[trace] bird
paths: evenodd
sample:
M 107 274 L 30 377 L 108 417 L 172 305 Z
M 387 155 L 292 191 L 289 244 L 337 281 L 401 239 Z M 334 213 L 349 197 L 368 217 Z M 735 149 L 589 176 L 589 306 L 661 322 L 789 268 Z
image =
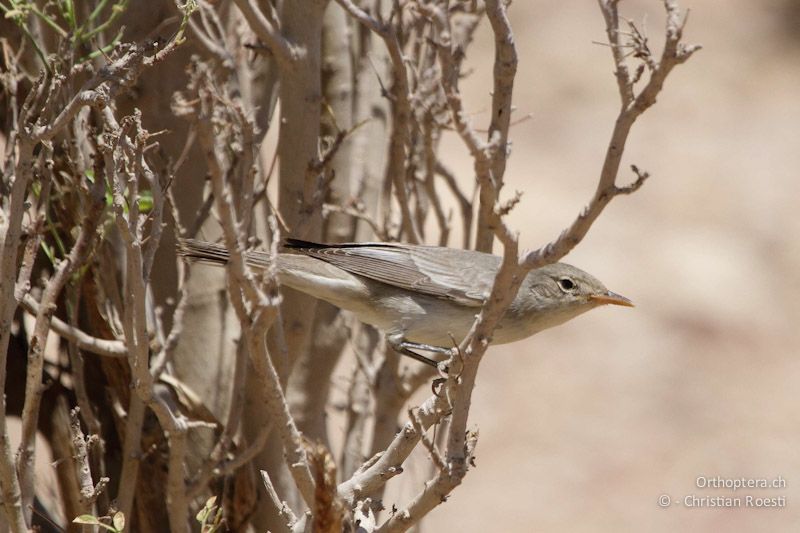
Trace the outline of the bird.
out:
M 282 251 L 275 256 L 263 251 L 251 250 L 244 253 L 245 261 L 253 269 L 264 269 L 274 262 L 280 284 L 313 296 L 352 313 L 361 321 L 383 331 L 390 346 L 400 353 L 435 367 L 438 362 L 421 354 L 417 350 L 446 354 L 451 352 L 454 340 L 465 337 L 489 295 L 502 260 L 497 255 L 476 251 L 436 246 L 378 242 L 325 244 L 295 239 L 285 239 Z M 511 343 L 564 323 L 592 309 L 605 305 L 633 307 L 631 300 L 607 289 L 603 283 L 589 273 L 568 264 L 557 262 L 529 271 L 493 334 L 492 344 Z M 224 245 L 195 239 L 181 239 L 178 245 L 178 253 L 188 260 L 220 266 L 227 264 L 231 255 Z

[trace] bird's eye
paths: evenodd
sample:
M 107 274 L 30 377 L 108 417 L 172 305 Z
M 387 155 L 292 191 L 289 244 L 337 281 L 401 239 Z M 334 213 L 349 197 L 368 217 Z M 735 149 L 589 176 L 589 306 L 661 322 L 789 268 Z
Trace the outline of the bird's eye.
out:
M 563 278 L 559 280 L 558 279 L 558 284 L 561 289 L 567 292 L 569 292 L 575 289 L 576 287 L 575 283 L 570 279 L 568 278 Z

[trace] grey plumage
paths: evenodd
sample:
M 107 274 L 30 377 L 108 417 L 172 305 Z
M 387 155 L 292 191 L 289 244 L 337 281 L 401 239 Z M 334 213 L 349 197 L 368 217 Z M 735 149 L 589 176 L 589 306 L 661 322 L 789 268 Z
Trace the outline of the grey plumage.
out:
M 501 261 L 500 257 L 475 251 L 429 246 L 387 243 L 320 244 L 296 240 L 287 240 L 284 247 L 290 253 L 281 253 L 275 258 L 279 280 L 283 284 L 327 301 L 352 312 L 362 321 L 384 330 L 392 343 L 410 342 L 436 346 L 451 346 L 451 336 L 458 340 L 466 335 L 480 307 L 488 296 Z M 629 300 L 607 290 L 601 282 L 586 272 L 564 263 L 556 263 L 529 272 L 518 293 L 495 332 L 494 343 L 512 342 L 559 324 L 602 304 L 632 305 Z M 226 264 L 229 256 L 223 245 L 186 239 L 180 243 L 179 252 L 189 259 L 219 265 Z M 246 262 L 253 268 L 264 268 L 272 261 L 268 253 L 250 250 L 246 255 Z

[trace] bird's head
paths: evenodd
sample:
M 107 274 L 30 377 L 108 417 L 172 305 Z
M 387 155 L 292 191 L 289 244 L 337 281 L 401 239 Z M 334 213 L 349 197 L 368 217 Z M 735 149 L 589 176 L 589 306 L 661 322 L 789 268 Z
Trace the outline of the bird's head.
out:
M 528 321 L 531 333 L 561 324 L 593 308 L 604 305 L 616 305 L 633 307 L 633 303 L 628 299 L 607 289 L 603 283 L 588 273 L 570 265 L 562 263 L 554 263 L 529 272 L 511 308 L 512 313 Z

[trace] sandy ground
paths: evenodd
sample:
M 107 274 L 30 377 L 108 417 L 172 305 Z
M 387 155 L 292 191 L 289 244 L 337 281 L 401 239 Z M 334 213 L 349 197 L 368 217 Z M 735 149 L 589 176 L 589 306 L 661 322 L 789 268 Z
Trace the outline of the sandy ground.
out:
M 800 198 L 800 44 L 786 2 L 761 2 L 692 0 L 681 4 L 692 8 L 686 39 L 706 47 L 670 77 L 657 105 L 635 127 L 626 152 L 625 169 L 633 162 L 653 175 L 641 192 L 615 201 L 567 261 L 588 270 L 637 303 L 637 309 L 611 308 L 595 311 L 564 326 L 515 345 L 492 348 L 481 369 L 471 420 L 480 430 L 477 465 L 449 501 L 430 516 L 423 531 L 489 531 L 790 531 L 800 521 L 800 417 L 797 410 L 800 243 L 797 203 Z M 603 20 L 595 2 L 515 2 L 511 10 L 521 61 L 515 94 L 517 114 L 533 116 L 513 129 L 514 151 L 508 167 L 506 194 L 524 190 L 523 201 L 510 218 L 524 246 L 535 248 L 553 237 L 573 219 L 593 190 L 618 104 L 609 50 L 591 42 L 604 40 Z M 491 42 L 485 30 L 473 50 L 474 76 L 465 82 L 476 123 L 487 120 Z M 622 2 L 626 15 L 637 21 L 647 13 L 647 30 L 654 48 L 660 49 L 663 16 L 658 1 Z M 697 486 L 699 477 L 783 479 L 784 487 L 768 489 L 716 489 Z M 450 165 L 468 181 L 471 163 L 453 138 L 447 141 Z M 701 508 L 692 495 L 707 503 L 716 496 L 740 499 L 741 508 Z M 784 508 L 747 508 L 747 496 L 785 499 Z M 420 489 L 421 473 L 404 489 L 409 492 Z M 658 503 L 664 494 L 672 502 L 663 509 Z

